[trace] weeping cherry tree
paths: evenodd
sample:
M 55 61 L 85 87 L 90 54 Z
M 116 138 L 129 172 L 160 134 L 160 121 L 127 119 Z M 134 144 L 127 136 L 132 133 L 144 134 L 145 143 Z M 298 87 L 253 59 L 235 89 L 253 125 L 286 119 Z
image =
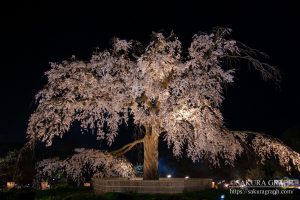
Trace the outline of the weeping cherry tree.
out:
M 262 163 L 267 156 L 275 155 L 281 165 L 289 169 L 291 164 L 299 170 L 300 162 L 299 155 L 276 139 L 257 133 L 230 131 L 223 125 L 223 118 L 220 108 L 224 99 L 223 94 L 224 87 L 234 82 L 235 71 L 238 69 L 237 60 L 244 60 L 261 73 L 262 77 L 267 80 L 272 80 L 277 84 L 280 80 L 280 75 L 278 69 L 257 59 L 263 54 L 239 42 L 227 38 L 231 29 L 216 28 L 212 33 L 199 33 L 194 35 L 188 49 L 184 49 L 176 35 L 172 33 L 167 36 L 161 33 L 154 33 L 151 41 L 146 47 L 137 41 L 129 41 L 115 38 L 111 49 L 95 52 L 89 61 L 82 61 L 75 58 L 59 63 L 51 63 L 51 69 L 46 72 L 49 81 L 45 86 L 36 96 L 38 106 L 30 118 L 27 133 L 30 144 L 37 139 L 50 145 L 56 136 L 61 137 L 70 130 L 71 125 L 76 121 L 80 122 L 82 130 L 96 130 L 98 139 L 107 141 L 110 146 L 119 133 L 118 129 L 121 124 L 127 124 L 129 118 L 133 116 L 134 124 L 144 130 L 144 137 L 136 140 L 110 153 L 115 157 L 121 156 L 138 144 L 143 143 L 144 151 L 144 179 L 158 179 L 158 143 L 160 135 L 173 150 L 174 156 L 180 156 L 184 153 L 195 162 L 205 158 L 214 166 L 218 166 L 222 162 L 233 165 L 235 160 L 244 150 L 247 145 L 261 157 Z

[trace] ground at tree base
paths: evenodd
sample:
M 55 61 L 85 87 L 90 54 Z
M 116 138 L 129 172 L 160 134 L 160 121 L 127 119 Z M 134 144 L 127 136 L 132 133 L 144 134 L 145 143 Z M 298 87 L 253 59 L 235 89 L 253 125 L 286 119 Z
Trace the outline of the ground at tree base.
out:
M 3 200 L 28 199 L 43 200 L 94 200 L 161 200 L 217 200 L 221 199 L 221 195 L 225 195 L 224 199 L 241 200 L 266 200 L 270 199 L 275 200 L 296 200 L 300 199 L 300 190 L 295 190 L 293 195 L 230 195 L 228 190 L 216 190 L 210 189 L 197 192 L 186 192 L 179 194 L 174 194 L 170 195 L 166 194 L 149 194 L 127 193 L 107 193 L 103 195 L 97 195 L 93 194 L 91 188 L 62 187 L 58 187 L 53 189 L 41 191 L 25 190 L 13 190 L 0 193 L 0 199 Z

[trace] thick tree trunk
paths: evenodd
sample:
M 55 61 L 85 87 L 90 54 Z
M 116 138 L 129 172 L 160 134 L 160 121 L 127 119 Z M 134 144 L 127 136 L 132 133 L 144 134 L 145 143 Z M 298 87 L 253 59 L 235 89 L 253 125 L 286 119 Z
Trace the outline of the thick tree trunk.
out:
M 145 135 L 143 145 L 144 143 L 144 172 L 143 179 L 146 180 L 157 180 L 159 179 L 158 172 L 158 134 L 154 128 L 149 127 L 147 128 L 146 129 L 146 133 Z

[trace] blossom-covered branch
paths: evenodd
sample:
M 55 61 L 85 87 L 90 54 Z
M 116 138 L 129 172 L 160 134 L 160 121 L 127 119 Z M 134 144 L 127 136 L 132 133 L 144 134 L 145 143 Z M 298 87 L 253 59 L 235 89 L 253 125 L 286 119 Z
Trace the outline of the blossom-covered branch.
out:
M 300 172 L 300 154 L 293 150 L 282 142 L 276 138 L 263 134 L 259 133 L 247 132 L 248 140 L 247 138 L 248 142 L 250 137 L 251 138 L 250 143 L 250 145 L 256 154 L 259 156 L 261 163 L 264 163 L 268 158 L 273 157 L 278 160 L 278 162 L 281 166 L 285 168 L 287 172 L 291 172 L 293 170 Z
M 80 149 L 79 152 L 68 158 L 64 160 L 60 160 L 59 158 L 44 159 L 36 164 L 37 173 L 36 176 L 36 180 L 52 178 L 57 174 L 63 174 L 68 178 L 78 183 L 86 181 L 92 177 L 134 177 L 135 173 L 133 168 L 130 162 L 128 162 L 125 158 L 121 157 L 117 158 L 108 153 L 105 153 L 98 150 L 88 149 Z

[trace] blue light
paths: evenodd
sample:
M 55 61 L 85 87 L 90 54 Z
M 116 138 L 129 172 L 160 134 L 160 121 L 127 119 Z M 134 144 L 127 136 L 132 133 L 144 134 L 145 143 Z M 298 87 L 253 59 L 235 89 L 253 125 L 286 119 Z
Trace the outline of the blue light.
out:
M 225 195 L 223 193 L 220 197 L 221 200 L 225 199 Z
M 167 176 L 168 174 L 172 174 L 172 176 L 176 176 L 176 175 L 175 171 L 176 172 L 175 168 L 169 165 L 169 161 L 168 160 L 164 158 L 160 158 L 159 160 L 158 169 L 160 176 Z

